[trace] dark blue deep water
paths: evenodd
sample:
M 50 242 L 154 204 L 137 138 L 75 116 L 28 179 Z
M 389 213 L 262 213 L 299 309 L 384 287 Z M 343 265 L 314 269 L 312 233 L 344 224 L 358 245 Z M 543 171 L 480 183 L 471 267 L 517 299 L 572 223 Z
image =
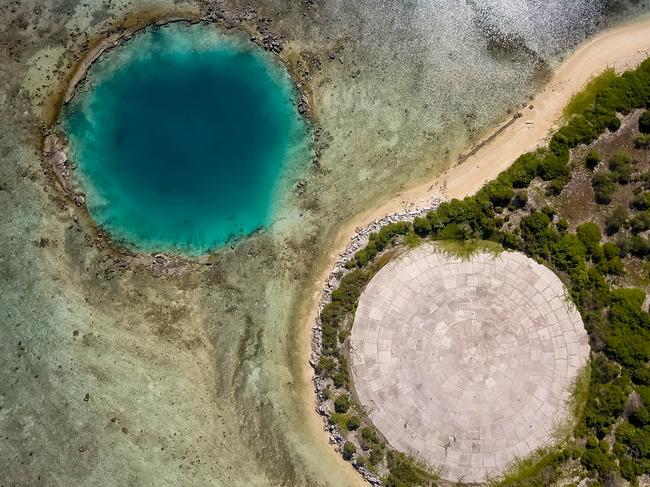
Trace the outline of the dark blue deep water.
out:
M 213 26 L 175 24 L 162 28 L 151 28 L 106 54 L 91 69 L 86 83 L 65 110 L 62 125 L 68 136 L 79 184 L 86 193 L 89 212 L 115 239 L 141 251 L 175 251 L 193 255 L 201 254 L 272 223 L 278 194 L 288 189 L 287 175 L 292 167 L 308 161 L 308 127 L 297 112 L 294 87 L 282 64 L 250 42 L 219 33 Z

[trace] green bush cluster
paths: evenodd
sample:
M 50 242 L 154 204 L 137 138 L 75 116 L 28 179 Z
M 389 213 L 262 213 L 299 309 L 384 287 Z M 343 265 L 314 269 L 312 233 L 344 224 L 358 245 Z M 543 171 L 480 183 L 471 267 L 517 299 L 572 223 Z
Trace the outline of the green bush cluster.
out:
M 382 227 L 380 231 L 369 235 L 369 243 L 361 250 L 355 254 L 355 261 L 359 267 L 363 267 L 388 246 L 394 238 L 400 235 L 406 235 L 411 231 L 412 227 L 411 222 L 395 222 Z
M 332 301 L 323 308 L 320 314 L 322 334 L 322 355 L 316 367 L 316 372 L 324 376 L 331 377 L 336 388 L 348 387 L 350 382 L 349 371 L 346 357 L 340 351 L 338 345 L 346 337 L 353 318 L 357 303 L 362 290 L 372 276 L 372 271 L 357 269 L 345 275 L 336 289 L 332 292 Z
M 360 430 L 361 435 L 361 439 L 360 443 L 363 450 L 368 452 L 368 462 L 374 467 L 384 460 L 385 456 L 385 446 L 378 436 L 373 428 L 365 427 Z
M 627 184 L 632 180 L 633 162 L 627 153 L 619 150 L 608 162 L 608 170 L 599 172 L 593 175 L 592 180 L 592 185 L 596 202 L 600 204 L 609 204 L 612 200 L 619 184 Z
M 633 481 L 639 476 L 650 472 L 650 387 L 646 386 L 636 387 L 636 392 L 640 397 L 642 405 L 631 412 L 627 423 L 625 422 L 619 427 L 616 433 L 616 441 L 614 445 L 614 451 L 619 461 L 619 469 L 622 476 L 627 479 Z
M 592 436 L 588 438 L 585 451 L 581 457 L 581 464 L 589 471 L 595 471 L 604 476 L 614 470 L 615 466 L 614 462 L 609 452 L 609 444 L 605 441 L 600 441 L 595 437 Z
M 347 441 L 346 441 L 342 450 L 342 454 L 344 459 L 349 460 L 351 460 L 353 456 L 356 452 L 357 451 L 356 447 L 353 442 Z
M 646 210 L 650 209 L 650 193 L 646 192 L 641 192 L 635 197 L 631 204 L 632 208 L 640 210 Z
M 623 255 L 630 255 L 641 258 L 645 258 L 650 256 L 650 241 L 645 237 L 638 235 L 633 235 L 632 237 L 620 239 L 617 243 Z
M 595 149 L 591 149 L 588 153 L 585 159 L 585 166 L 589 169 L 593 171 L 602 159 L 602 155 Z
M 606 217 L 605 222 L 605 230 L 608 235 L 613 235 L 617 233 L 626 223 L 628 219 L 628 212 L 626 208 L 620 205 L 619 205 Z
M 346 394 L 342 394 L 337 397 L 334 403 L 335 410 L 338 414 L 346 413 L 350 407 L 351 403 L 349 396 Z
M 617 429 L 616 439 L 613 450 L 615 455 L 619 462 L 618 470 L 623 477 L 628 480 L 634 481 L 640 476 L 650 472 L 650 428 L 646 425 L 639 427 L 634 426 L 630 423 L 624 423 Z
M 644 134 L 637 136 L 635 139 L 635 146 L 640 149 L 646 149 L 650 148 L 650 134 Z
M 613 178 L 620 184 L 628 184 L 632 177 L 632 161 L 628 154 L 623 151 L 618 151 L 608 162 L 608 166 Z
M 650 110 L 645 110 L 641 115 L 639 119 L 639 131 L 643 134 L 650 134 Z M 647 107 L 648 103 L 646 103 Z
M 610 426 L 615 422 L 617 417 L 622 413 L 626 398 L 625 390 L 618 382 L 610 382 L 603 384 L 592 384 L 585 412 L 585 422 L 588 427 L 594 430 L 598 438 L 603 439 L 608 432 Z
M 645 210 L 635 215 L 630 221 L 630 229 L 635 233 L 643 232 L 650 229 L 650 210 Z
M 595 174 L 592 179 L 592 185 L 596 202 L 600 204 L 610 204 L 617 189 L 616 179 L 612 173 L 608 171 L 604 171 Z

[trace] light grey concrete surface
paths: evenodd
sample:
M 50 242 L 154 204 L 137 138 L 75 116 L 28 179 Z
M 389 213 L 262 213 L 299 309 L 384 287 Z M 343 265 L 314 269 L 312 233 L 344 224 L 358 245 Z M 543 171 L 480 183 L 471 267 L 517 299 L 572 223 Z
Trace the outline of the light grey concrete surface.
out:
M 358 397 L 372 422 L 395 449 L 416 454 L 433 466 L 441 468 L 441 478 L 452 481 L 479 482 L 498 475 L 512 462 L 553 441 L 555 431 L 568 420 L 567 400 L 576 377 L 587 361 L 589 353 L 588 338 L 579 314 L 567 298 L 563 284 L 553 272 L 520 253 L 504 252 L 497 256 L 479 252 L 465 262 L 426 243 L 387 264 L 371 281 L 361 296 L 351 335 L 351 359 L 353 380 Z

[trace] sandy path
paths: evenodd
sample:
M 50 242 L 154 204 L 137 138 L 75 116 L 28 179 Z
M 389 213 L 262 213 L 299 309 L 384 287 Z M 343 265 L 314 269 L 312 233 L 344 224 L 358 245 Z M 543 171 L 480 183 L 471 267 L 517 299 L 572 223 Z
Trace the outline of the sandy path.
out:
M 463 197 L 475 193 L 485 182 L 494 178 L 511 164 L 518 156 L 543 144 L 554 127 L 561 121 L 563 109 L 574 94 L 579 91 L 593 77 L 612 66 L 619 72 L 636 65 L 650 55 L 650 15 L 627 23 L 604 32 L 583 43 L 557 68 L 552 78 L 530 103 L 535 108 L 522 110 L 523 116 L 496 135 L 488 134 L 484 140 L 494 137 L 479 148 L 475 153 L 460 164 L 452 167 L 435 179 L 417 184 L 380 205 L 355 216 L 342 225 L 327 254 L 318 267 L 321 271 L 313 284 L 309 300 L 305 302 L 300 318 L 305 324 L 301 331 L 304 335 L 300 352 L 305 359 L 303 376 L 306 407 L 314 412 L 315 400 L 311 379 L 313 371 L 307 362 L 311 346 L 311 331 L 317 311 L 317 305 L 324 284 L 339 255 L 347 245 L 356 227 L 364 226 L 373 220 L 398 211 L 412 204 L 424 205 L 435 197 L 446 199 Z M 322 430 L 322 419 L 312 412 L 309 419 L 317 430 Z M 323 439 L 327 442 L 327 435 L 323 432 Z

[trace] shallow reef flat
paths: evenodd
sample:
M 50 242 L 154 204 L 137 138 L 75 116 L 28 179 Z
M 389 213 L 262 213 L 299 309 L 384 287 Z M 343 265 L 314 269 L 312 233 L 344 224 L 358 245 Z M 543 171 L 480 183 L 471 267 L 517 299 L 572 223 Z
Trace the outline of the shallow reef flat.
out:
M 63 1 L 3 3 L 0 7 L 0 126 L 0 240 L 0 482 L 9 485 L 182 485 L 267 486 L 363 485 L 361 477 L 333 451 L 315 413 L 307 363 L 310 326 L 304 319 L 305 304 L 337 228 L 348 218 L 451 165 L 462 150 L 520 107 L 571 47 L 611 20 L 637 12 L 603 13 L 599 2 L 584 0 L 526 10 L 523 2 L 467 3 L 437 1 L 356 3 L 323 1 L 301 3 L 261 0 L 251 6 L 249 2 Z M 66 80 L 91 47 L 118 30 L 174 17 L 220 19 L 221 28 L 240 29 L 280 56 L 309 103 L 317 137 L 318 164 L 295 167 L 285 178 L 300 183 L 279 195 L 277 217 L 268 230 L 217 252 L 192 272 L 172 272 L 164 265 L 144 265 L 125 257 L 100 237 L 86 214 L 62 194 L 41 155 L 42 139 L 65 92 Z

